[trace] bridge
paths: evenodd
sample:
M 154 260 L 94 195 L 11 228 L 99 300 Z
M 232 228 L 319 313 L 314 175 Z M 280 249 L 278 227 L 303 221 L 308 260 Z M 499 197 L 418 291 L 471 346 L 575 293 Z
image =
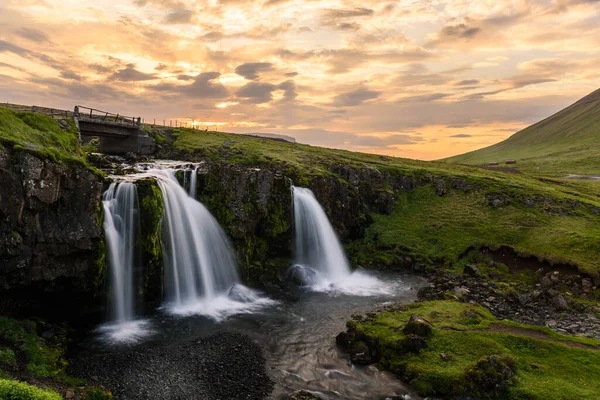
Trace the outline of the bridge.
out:
M 152 154 L 155 150 L 156 145 L 154 141 L 141 127 L 141 121 L 140 117 L 130 117 L 81 106 L 74 106 L 73 117 L 78 128 L 83 142 L 88 142 L 94 138 L 99 138 L 99 143 L 98 147 L 100 152 L 108 154 L 125 154 L 131 152 L 141 154 Z

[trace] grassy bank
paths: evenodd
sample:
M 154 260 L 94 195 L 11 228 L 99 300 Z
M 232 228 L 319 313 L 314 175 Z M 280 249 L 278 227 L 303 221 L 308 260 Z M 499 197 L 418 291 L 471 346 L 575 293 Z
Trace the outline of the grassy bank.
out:
M 68 161 L 84 162 L 86 156 L 79 145 L 77 130 L 73 120 L 63 120 L 64 129 L 55 118 L 42 114 L 31 112 L 17 112 L 6 109 L 0 107 L 0 143 L 21 150 L 30 152 L 45 158 L 49 158 L 57 162 Z
M 479 306 L 450 301 L 438 301 L 413 304 L 397 311 L 387 311 L 361 322 L 351 321 L 347 324 L 356 331 L 355 347 L 369 341 L 376 343 L 381 365 L 399 375 L 423 396 L 457 396 L 467 394 L 480 397 L 486 382 L 495 382 L 499 371 L 486 364 L 491 355 L 509 364 L 514 373 L 514 379 L 508 379 L 506 390 L 491 397 L 509 399 L 542 399 L 546 400 L 581 399 L 596 399 L 600 390 L 600 341 L 561 335 L 542 327 L 535 327 L 497 320 L 485 309 Z M 407 335 L 403 331 L 412 314 L 419 316 L 433 324 L 433 330 L 425 339 L 427 347 L 417 352 L 406 350 L 405 341 Z

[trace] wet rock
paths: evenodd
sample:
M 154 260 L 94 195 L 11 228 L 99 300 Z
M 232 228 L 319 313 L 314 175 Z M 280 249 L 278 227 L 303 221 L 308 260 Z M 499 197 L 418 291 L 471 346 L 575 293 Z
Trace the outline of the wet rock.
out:
M 377 361 L 374 350 L 368 344 L 363 341 L 355 341 L 352 343 L 350 357 L 352 363 L 360 365 L 366 365 L 371 364 Z
M 404 334 L 412 334 L 423 337 L 426 337 L 430 335 L 433 329 L 433 325 L 428 321 L 421 317 L 420 316 L 412 315 L 403 330 Z
M 475 276 L 478 274 L 479 270 L 478 270 L 477 266 L 476 266 L 472 264 L 466 264 L 464 268 L 463 273 L 471 276 Z
M 351 335 L 347 332 L 340 332 L 336 337 L 336 344 L 342 349 L 346 351 L 350 350 L 352 341 L 352 339 Z
M 293 283 L 299 286 L 311 285 L 316 282 L 317 278 L 317 274 L 315 270 L 301 265 L 295 265 L 289 269 L 286 275 L 286 278 Z

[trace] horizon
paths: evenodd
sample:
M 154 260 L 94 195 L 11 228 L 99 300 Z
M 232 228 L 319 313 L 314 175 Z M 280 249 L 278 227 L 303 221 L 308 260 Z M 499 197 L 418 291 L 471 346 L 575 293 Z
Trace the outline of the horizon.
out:
M 93 7 L 82 1 L 7 0 L 0 15 L 0 90 L 7 95 L 6 102 L 69 109 L 78 103 L 120 114 L 141 116 L 147 121 L 196 120 L 199 128 L 234 133 L 266 133 L 293 136 L 299 143 L 414 159 L 433 160 L 468 152 L 500 142 L 518 131 L 557 112 L 597 89 L 600 76 L 600 1 L 570 0 L 522 2 L 486 1 L 473 5 L 457 0 L 432 4 L 428 2 L 326 1 L 316 3 L 306 0 L 222 1 L 134 0 L 125 2 L 107 1 Z

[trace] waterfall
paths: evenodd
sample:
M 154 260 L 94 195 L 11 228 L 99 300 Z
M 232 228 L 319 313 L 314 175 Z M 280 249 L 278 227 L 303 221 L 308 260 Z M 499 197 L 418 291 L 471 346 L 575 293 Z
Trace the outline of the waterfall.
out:
M 140 261 L 136 254 L 137 250 L 136 242 L 139 237 L 140 228 L 138 199 L 136 186 L 129 182 L 113 182 L 103 195 L 104 220 L 103 227 L 105 232 L 110 278 L 111 318 L 113 322 L 99 329 L 105 333 L 107 341 L 127 342 L 136 341 L 148 333 L 146 321 L 135 320 L 135 301 L 136 285 L 135 276 L 136 263 Z
M 112 306 L 112 318 L 117 322 L 123 322 L 130 321 L 134 316 L 134 295 L 135 291 L 134 282 L 135 243 L 136 237 L 139 233 L 139 210 L 136 186 L 128 182 L 121 183 L 111 183 L 109 188 L 103 195 L 103 205 L 105 214 L 103 226 L 105 231 L 106 242 L 110 269 Z
M 296 250 L 296 264 L 288 272 L 288 277 L 294 282 L 302 286 L 307 286 L 316 291 L 323 291 L 334 294 L 342 294 L 368 296 L 393 293 L 393 287 L 362 271 L 351 272 L 348 261 L 338 238 L 325 212 L 310 189 L 293 186 Z
M 198 167 L 195 167 L 191 172 L 191 174 L 189 192 L 190 197 L 194 199 L 196 198 L 197 186 L 197 175 Z
M 322 276 L 332 282 L 339 281 L 349 276 L 351 272 L 349 264 L 338 239 L 323 209 L 310 189 L 298 187 L 293 187 L 295 224 L 296 250 L 296 264 L 312 268 Z
M 155 177 L 162 193 L 164 213 L 162 241 L 165 273 L 164 282 L 166 290 L 165 308 L 172 313 L 182 315 L 199 314 L 208 316 L 218 320 L 230 315 L 238 313 L 251 312 L 262 306 L 273 304 L 271 300 L 263 297 L 240 284 L 234 254 L 227 237 L 216 220 L 203 204 L 193 198 L 191 190 L 196 184 L 196 170 L 191 176 L 190 192 L 180 185 L 173 169 L 150 168 L 145 175 Z

